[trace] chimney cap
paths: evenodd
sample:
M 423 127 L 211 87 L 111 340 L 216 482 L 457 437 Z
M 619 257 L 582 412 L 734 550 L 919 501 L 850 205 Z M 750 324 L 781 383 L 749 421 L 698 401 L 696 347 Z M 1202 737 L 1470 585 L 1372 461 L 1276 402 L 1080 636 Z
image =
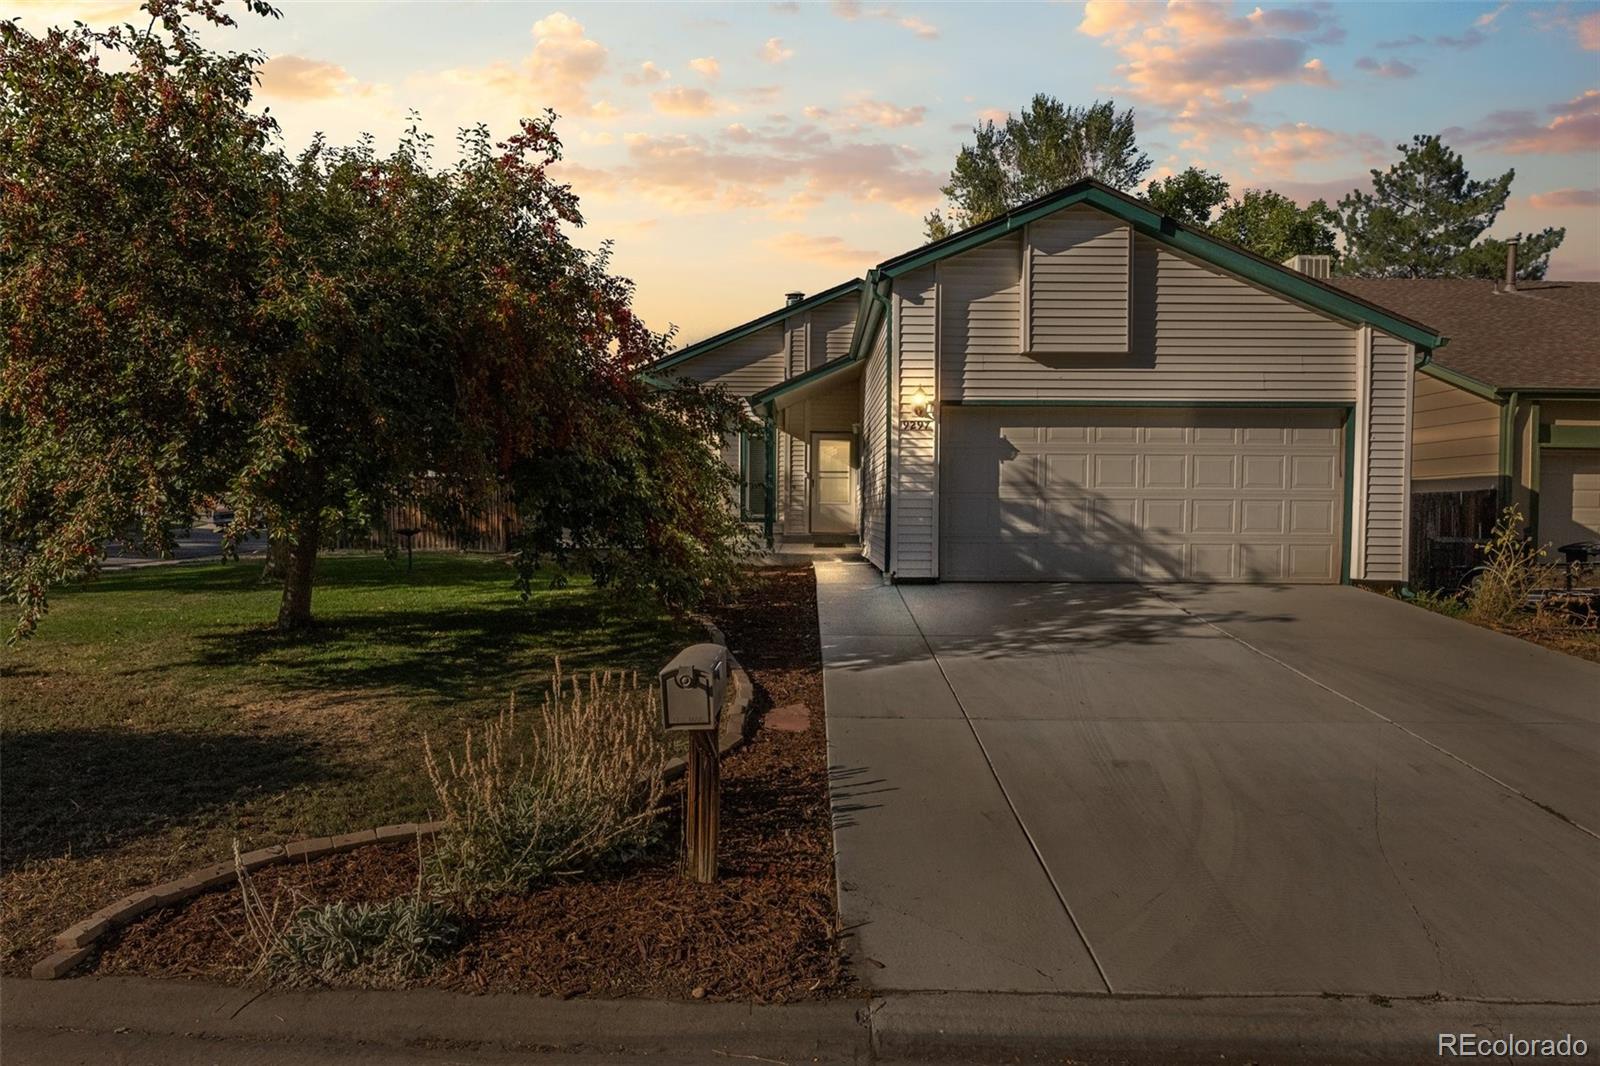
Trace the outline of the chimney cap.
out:
M 794 305 L 800 302 L 805 298 L 805 293 L 798 291 L 793 291 L 785 294 L 785 300 L 786 306 Z

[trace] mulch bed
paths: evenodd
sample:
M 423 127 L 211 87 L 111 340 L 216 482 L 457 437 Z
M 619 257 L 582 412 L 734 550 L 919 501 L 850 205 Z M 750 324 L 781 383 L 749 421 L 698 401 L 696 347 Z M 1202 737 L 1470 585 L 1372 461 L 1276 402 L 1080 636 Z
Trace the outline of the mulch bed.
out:
M 740 601 L 714 614 L 755 684 L 755 714 L 798 703 L 809 709 L 809 727 L 798 733 L 759 728 L 750 742 L 724 762 L 720 880 L 701 886 L 679 878 L 676 867 L 677 812 L 663 821 L 668 841 L 623 872 L 555 884 L 525 896 L 506 897 L 477 906 L 467 914 L 465 947 L 419 984 L 473 991 L 521 991 L 560 996 L 699 997 L 777 1002 L 838 996 L 850 983 L 837 942 L 820 659 L 813 574 L 808 567 L 759 571 Z M 240 981 L 249 975 L 255 961 L 237 889 L 199 896 L 181 908 L 155 912 L 108 939 L 95 972 Z M 411 892 L 419 876 L 416 845 L 395 845 L 263 869 L 252 878 L 266 905 L 290 909 L 312 902 L 383 900 Z

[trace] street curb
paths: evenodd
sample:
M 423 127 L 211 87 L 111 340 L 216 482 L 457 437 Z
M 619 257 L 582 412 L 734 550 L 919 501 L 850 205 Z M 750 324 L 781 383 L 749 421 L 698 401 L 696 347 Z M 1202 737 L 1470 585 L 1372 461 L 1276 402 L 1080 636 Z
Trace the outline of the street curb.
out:
M 1099 1057 L 1177 1064 L 1233 1060 L 1334 1066 L 1346 1063 L 1439 1063 L 1439 1034 L 1473 1034 L 1482 1039 L 1514 1033 L 1519 1037 L 1555 1039 L 1567 1034 L 1586 1039 L 1591 1057 L 1600 1051 L 1600 1028 L 1593 1004 L 1574 1005 L 1307 995 L 1211 997 L 923 992 L 874 996 L 869 1011 L 873 1055 L 891 1061 L 981 1061 L 1002 1052 L 1018 1061 L 1058 1061 L 1063 1055 L 1097 1061 Z M 1477 1057 L 1496 1063 L 1513 1061 L 1485 1054 Z
M 458 1044 L 464 1061 L 495 1052 L 673 1054 L 672 1061 L 733 1059 L 864 1064 L 871 1062 L 1158 1062 L 1165 1066 L 1212 1066 L 1219 1061 L 1322 1065 L 1439 1063 L 1438 1033 L 1541 1039 L 1571 1034 L 1587 1041 L 1590 1062 L 1600 1038 L 1593 1004 L 1572 1005 L 1322 996 L 1191 997 L 921 992 L 776 1005 L 674 1000 L 561 999 L 514 993 L 478 995 L 443 990 L 249 989 L 197 981 L 130 977 L 90 977 L 58 984 L 0 978 L 7 1033 L 92 1033 L 112 1048 L 119 1036 L 184 1038 L 207 1047 L 208 1061 L 240 1061 L 225 1054 L 230 1043 L 403 1049 Z M 1488 1062 L 1512 1062 L 1485 1052 L 1473 1057 Z
M 210 1048 L 211 1061 L 232 1061 L 223 1054 L 227 1041 L 255 1041 L 409 1049 L 430 1043 L 471 1047 L 463 1061 L 485 1051 L 594 1052 L 658 1054 L 703 1048 L 705 1061 L 760 1058 L 790 1061 L 797 1054 L 830 1062 L 868 1063 L 866 1030 L 856 1017 L 862 1001 L 836 1000 L 779 1005 L 675 1000 L 558 999 L 522 994 L 477 995 L 432 989 L 395 991 L 250 989 L 196 981 L 124 977 L 89 977 L 54 984 L 7 978 L 0 982 L 7 1030 L 42 1032 L 62 1031 L 184 1037 Z
M 236 881 L 238 872 L 234 862 L 217 862 L 192 869 L 177 877 L 136 891 L 99 910 L 57 934 L 53 940 L 55 950 L 33 964 L 29 975 L 35 980 L 48 981 L 63 978 L 88 958 L 99 939 L 150 911 L 178 904 Z M 338 835 L 309 838 L 253 850 L 238 857 L 246 873 L 287 861 L 307 861 L 368 846 L 431 837 L 443 829 L 445 820 L 398 823 Z M 753 681 L 730 650 L 728 656 L 735 684 L 735 696 L 719 722 L 718 741 L 719 754 L 725 756 L 743 745 L 747 737 L 749 711 L 754 697 Z M 671 783 L 686 774 L 687 758 L 679 756 L 662 765 L 662 782 Z M 705 622 L 713 642 L 726 647 L 726 636 L 713 623 Z

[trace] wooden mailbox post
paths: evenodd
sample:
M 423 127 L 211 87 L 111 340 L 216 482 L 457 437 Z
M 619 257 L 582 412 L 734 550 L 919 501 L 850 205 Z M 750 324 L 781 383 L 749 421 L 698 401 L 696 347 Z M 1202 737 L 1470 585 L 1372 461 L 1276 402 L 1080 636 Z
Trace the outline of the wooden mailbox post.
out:
M 726 701 L 730 670 L 725 647 L 705 642 L 685 649 L 661 670 L 660 679 L 663 728 L 670 732 L 687 732 L 689 742 L 684 807 L 684 866 L 686 875 L 699 883 L 709 883 L 716 877 L 720 811 L 720 776 L 718 730 L 721 712 Z

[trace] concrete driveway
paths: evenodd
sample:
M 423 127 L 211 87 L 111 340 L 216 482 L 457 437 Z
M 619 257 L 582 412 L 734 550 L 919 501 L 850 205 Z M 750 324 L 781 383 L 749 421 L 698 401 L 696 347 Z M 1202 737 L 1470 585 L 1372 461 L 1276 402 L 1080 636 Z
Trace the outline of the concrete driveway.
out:
M 1356 994 L 1600 1002 L 1600 667 L 1355 589 L 1338 587 L 1011 585 L 888 586 L 865 564 L 817 564 L 841 904 L 861 979 L 875 988 L 1246 995 Z

